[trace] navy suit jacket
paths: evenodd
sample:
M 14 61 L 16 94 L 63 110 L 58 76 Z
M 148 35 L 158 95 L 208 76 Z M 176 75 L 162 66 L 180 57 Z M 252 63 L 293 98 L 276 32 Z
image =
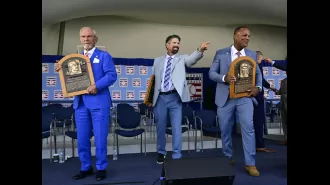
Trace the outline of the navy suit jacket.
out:
M 96 47 L 93 54 L 90 58 L 91 65 L 97 90 L 97 94 L 87 94 L 76 96 L 74 98 L 73 108 L 76 109 L 78 106 L 81 97 L 82 98 L 86 107 L 90 109 L 97 109 L 102 108 L 111 107 L 112 103 L 110 92 L 108 87 L 115 83 L 117 79 L 117 75 L 114 63 L 111 56 L 108 52 L 100 50 Z M 98 58 L 98 63 L 97 61 Z
M 262 76 L 262 88 L 261 92 L 256 96 L 256 99 L 259 101 L 265 99 L 263 98 L 264 94 L 264 90 L 263 88 L 265 88 L 269 89 L 270 87 L 270 85 L 267 80 L 264 79 L 263 68 L 261 64 L 258 65 Z

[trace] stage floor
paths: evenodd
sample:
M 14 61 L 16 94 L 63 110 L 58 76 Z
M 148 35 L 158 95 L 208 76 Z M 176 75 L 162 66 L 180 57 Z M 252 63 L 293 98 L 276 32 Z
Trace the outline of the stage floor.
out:
M 118 156 L 118 160 L 114 161 L 112 160 L 112 156 L 108 156 L 109 163 L 107 171 L 107 178 L 102 181 L 96 181 L 94 175 L 81 180 L 72 180 L 71 176 L 79 172 L 80 162 L 78 158 L 72 158 L 62 164 L 56 163 L 50 163 L 48 159 L 42 159 L 42 185 L 102 185 L 119 184 L 123 185 L 136 184 L 144 184 L 151 185 L 160 177 L 162 165 L 158 165 L 156 162 L 156 153 L 147 153 L 147 157 L 142 154 L 122 154 Z M 244 160 L 241 137 L 236 134 L 233 138 L 234 157 L 235 163 L 234 168 L 236 175 L 233 185 L 287 185 L 287 147 L 285 146 L 277 145 L 278 141 L 266 140 L 266 143 L 269 148 L 276 149 L 277 153 L 257 153 L 257 167 L 260 172 L 260 177 L 251 177 L 245 172 L 244 165 Z M 208 149 L 203 152 L 198 152 L 192 151 L 189 156 L 188 152 L 183 152 L 183 157 L 211 157 L 222 156 L 222 152 L 221 149 Z M 171 156 L 169 151 L 167 157 Z M 159 180 L 156 184 L 160 184 Z M 94 156 L 92 161 L 95 161 Z

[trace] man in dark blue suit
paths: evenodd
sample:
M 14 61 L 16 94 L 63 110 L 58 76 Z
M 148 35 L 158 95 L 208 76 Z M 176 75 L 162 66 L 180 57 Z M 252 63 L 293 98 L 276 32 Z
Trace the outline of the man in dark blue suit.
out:
M 96 180 L 103 180 L 106 176 L 106 171 L 108 163 L 107 158 L 107 141 L 110 112 L 110 108 L 112 104 L 110 93 L 108 87 L 115 83 L 117 76 L 116 70 L 111 56 L 108 52 L 100 50 L 94 46 L 99 41 L 94 30 L 88 27 L 85 27 L 80 30 L 80 40 L 84 47 L 84 55 L 90 58 L 95 84 L 94 84 L 87 88 L 88 94 L 76 96 L 74 98 L 73 108 L 75 109 L 75 118 L 77 129 L 78 153 L 81 163 L 80 173 L 73 176 L 73 179 L 77 180 L 93 174 L 90 137 L 93 130 L 96 149 Z M 56 70 L 59 71 L 59 66 L 56 66 Z
M 263 70 L 261 63 L 263 59 L 263 55 L 261 51 L 256 51 L 257 55 L 257 60 L 258 66 L 261 72 L 262 78 L 262 84 L 261 93 L 259 93 L 256 97 L 257 102 L 258 100 L 258 105 L 254 107 L 254 114 L 253 116 L 255 133 L 256 143 L 256 151 L 259 152 L 275 152 L 275 150 L 273 150 L 266 148 L 264 141 L 263 134 L 264 136 L 264 131 L 266 128 L 266 119 L 265 110 L 264 93 L 264 89 L 262 88 L 272 89 L 275 93 L 275 88 L 270 86 L 270 84 L 264 79 Z

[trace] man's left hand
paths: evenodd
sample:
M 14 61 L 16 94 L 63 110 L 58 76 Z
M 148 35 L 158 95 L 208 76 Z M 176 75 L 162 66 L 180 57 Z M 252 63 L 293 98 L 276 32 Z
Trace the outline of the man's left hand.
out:
M 88 94 L 96 94 L 97 92 L 97 90 L 96 85 L 91 85 L 93 86 L 89 86 L 87 89 Z
M 257 87 L 252 87 L 250 91 L 249 89 L 250 93 L 248 96 L 249 97 L 253 97 L 257 96 L 259 92 L 259 88 Z
M 210 42 L 206 42 L 202 43 L 198 49 L 198 51 L 203 52 L 208 49 L 208 44 L 212 43 L 209 41 Z

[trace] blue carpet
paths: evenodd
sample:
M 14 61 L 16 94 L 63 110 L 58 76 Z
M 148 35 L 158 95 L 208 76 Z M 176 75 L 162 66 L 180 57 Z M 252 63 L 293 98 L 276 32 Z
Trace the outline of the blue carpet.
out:
M 112 161 L 112 156 L 108 156 L 109 164 L 107 171 L 107 178 L 102 181 L 96 181 L 94 175 L 81 180 L 72 180 L 72 176 L 78 172 L 79 172 L 80 162 L 78 158 L 73 158 L 61 164 L 57 163 L 50 163 L 49 160 L 42 160 L 42 185 L 106 185 L 119 184 L 124 185 L 143 184 L 152 185 L 160 176 L 162 165 L 158 165 L 155 160 L 156 158 L 156 153 L 147 153 L 147 157 L 142 154 L 120 154 L 117 161 Z M 234 158 L 235 162 L 234 168 L 236 175 L 233 185 L 287 185 L 287 147 L 278 145 L 276 141 L 266 140 L 266 143 L 269 148 L 277 150 L 277 153 L 257 153 L 257 167 L 260 172 L 260 177 L 251 177 L 245 172 L 244 165 L 244 160 L 241 137 L 234 134 L 233 139 Z M 214 157 L 223 155 L 221 149 L 209 149 L 202 152 L 195 152 L 193 150 L 189 156 L 187 152 L 183 152 L 183 157 Z M 95 165 L 95 158 L 93 158 L 94 163 Z M 160 185 L 160 182 L 155 183 Z M 169 152 L 168 156 L 171 156 Z

